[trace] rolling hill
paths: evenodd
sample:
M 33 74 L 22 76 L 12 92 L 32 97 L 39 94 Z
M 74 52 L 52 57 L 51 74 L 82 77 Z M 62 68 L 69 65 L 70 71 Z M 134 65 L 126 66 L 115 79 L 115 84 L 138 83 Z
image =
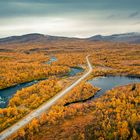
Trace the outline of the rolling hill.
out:
M 3 38 L 0 39 L 0 44 L 18 43 L 22 43 L 39 42 L 44 42 L 60 40 L 70 40 L 72 39 L 81 40 L 81 38 L 73 38 L 57 36 L 53 36 L 40 34 L 36 33 L 31 33 L 33 34 L 28 34 L 20 36 L 14 36 Z M 99 41 L 120 42 L 124 42 L 137 44 L 140 43 L 140 33 L 126 33 L 122 34 L 115 34 L 107 36 L 97 35 L 87 38 L 82 39 L 82 40 L 95 41 Z
M 90 37 L 89 39 L 88 37 L 88 40 L 93 41 L 106 41 L 117 42 L 121 42 L 136 43 L 140 43 L 140 33 L 126 33 L 124 34 L 115 34 L 107 36 L 98 35 Z
M 35 33 L 31 33 L 33 34 L 27 34 L 19 36 L 12 36 L 4 38 L 0 38 L 0 44 L 4 44 L 15 43 L 24 43 L 39 42 L 44 42 L 48 41 L 46 42 L 50 41 L 59 40 L 74 39 L 72 38 L 63 37 L 57 36 L 53 36 L 41 34 Z

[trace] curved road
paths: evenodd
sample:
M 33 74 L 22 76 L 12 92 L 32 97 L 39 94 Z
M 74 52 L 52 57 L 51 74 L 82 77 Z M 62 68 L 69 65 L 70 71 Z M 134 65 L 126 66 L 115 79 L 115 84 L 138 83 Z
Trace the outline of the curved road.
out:
M 19 121 L 15 124 L 8 128 L 2 132 L 0 134 L 0 140 L 4 140 L 17 131 L 25 125 L 29 123 L 32 119 L 39 116 L 44 112 L 47 110 L 53 105 L 63 96 L 66 94 L 72 89 L 76 86 L 85 78 L 92 72 L 92 67 L 90 63 L 88 57 L 90 56 L 86 56 L 86 59 L 88 66 L 89 69 L 87 73 L 86 73 L 80 78 L 67 88 L 55 96 L 45 104 L 34 111 L 26 116 L 26 117 Z

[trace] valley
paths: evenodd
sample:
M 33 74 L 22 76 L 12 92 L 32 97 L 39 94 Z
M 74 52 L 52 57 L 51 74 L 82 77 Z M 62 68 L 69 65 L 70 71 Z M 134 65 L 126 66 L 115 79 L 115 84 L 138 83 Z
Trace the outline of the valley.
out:
M 34 41 L 24 41 L 26 37 L 25 35 L 23 39 L 5 43 L 7 40 L 0 44 L 0 96 L 0 132 L 0 139 L 32 139 L 36 140 L 41 139 L 47 140 L 56 139 L 72 139 L 81 140 L 94 138 L 95 139 L 126 139 L 131 138 L 136 139 L 140 139 L 140 112 L 139 108 L 140 100 L 140 45 L 123 42 L 94 41 L 90 40 L 73 38 L 55 38 L 47 40 L 39 36 L 39 39 L 34 38 Z

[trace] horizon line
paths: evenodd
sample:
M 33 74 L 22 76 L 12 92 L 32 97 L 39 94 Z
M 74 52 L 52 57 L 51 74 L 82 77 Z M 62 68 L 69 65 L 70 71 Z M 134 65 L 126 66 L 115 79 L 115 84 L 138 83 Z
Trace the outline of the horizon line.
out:
M 26 35 L 30 35 L 35 34 L 47 36 L 58 37 L 71 38 L 84 39 L 96 36 L 109 36 L 116 35 L 129 34 L 135 33 L 136 34 L 140 34 L 140 32 L 125 32 L 119 33 L 105 34 L 107 35 L 103 34 L 94 34 L 90 36 L 85 37 L 71 36 L 56 35 L 46 34 L 45 34 L 37 32 L 29 32 L 31 33 L 20 34 L 12 35 L 1 37 L 0 38 L 1 39 L 13 37 L 18 37 Z

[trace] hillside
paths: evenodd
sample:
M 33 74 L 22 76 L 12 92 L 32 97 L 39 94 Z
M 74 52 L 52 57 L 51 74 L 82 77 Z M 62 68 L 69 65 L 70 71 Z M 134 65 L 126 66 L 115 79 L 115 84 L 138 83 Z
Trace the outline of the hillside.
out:
M 39 42 L 44 43 L 52 41 L 58 41 L 62 40 L 60 41 L 71 40 L 78 40 L 95 41 L 99 41 L 116 42 L 124 42 L 137 44 L 140 43 L 140 33 L 131 33 L 119 34 L 115 34 L 107 36 L 97 35 L 87 38 L 82 39 L 80 38 L 68 37 L 54 36 L 41 34 L 35 33 L 31 33 L 33 34 L 27 34 L 19 36 L 14 36 L 3 38 L 0 39 L 0 44 L 4 44 L 17 43 L 34 43 Z
M 88 37 L 88 40 L 93 41 L 108 41 L 117 42 L 121 42 L 136 43 L 140 43 L 140 33 L 126 33 L 124 34 L 115 34 L 107 36 L 98 35 L 90 37 L 89 39 Z
M 56 36 L 45 35 L 43 34 L 34 33 L 30 34 L 27 34 L 19 36 L 12 36 L 4 38 L 0 38 L 0 44 L 4 44 L 17 43 L 31 43 L 42 42 L 51 41 L 56 40 L 54 41 L 58 40 L 62 40 L 71 39 L 73 38 L 62 37 Z

